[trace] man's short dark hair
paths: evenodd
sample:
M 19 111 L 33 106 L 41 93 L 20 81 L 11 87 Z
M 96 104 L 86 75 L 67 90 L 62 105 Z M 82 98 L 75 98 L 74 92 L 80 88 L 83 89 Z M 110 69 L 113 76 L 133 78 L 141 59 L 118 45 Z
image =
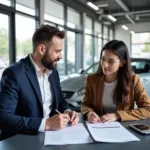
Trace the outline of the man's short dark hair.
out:
M 32 40 L 33 47 L 33 51 L 35 51 L 38 45 L 42 43 L 42 44 L 47 45 L 48 45 L 48 44 L 51 40 L 53 37 L 53 36 L 57 36 L 62 39 L 65 37 L 65 33 L 64 31 L 60 31 L 59 28 L 53 26 L 47 25 L 41 25 L 40 28 L 36 29 L 36 30 L 33 35 Z

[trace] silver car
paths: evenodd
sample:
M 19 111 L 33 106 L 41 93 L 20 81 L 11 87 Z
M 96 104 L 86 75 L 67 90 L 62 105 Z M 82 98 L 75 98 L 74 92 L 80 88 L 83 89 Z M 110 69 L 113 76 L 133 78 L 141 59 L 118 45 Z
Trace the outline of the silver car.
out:
M 65 77 L 61 79 L 61 86 L 63 94 L 64 97 L 72 109 L 77 110 L 75 111 L 80 111 L 80 109 L 81 103 L 83 98 L 85 81 L 88 74 L 90 74 L 96 72 L 98 68 L 98 62 L 93 64 L 87 69 L 85 70 L 80 70 L 80 73 L 72 74 Z M 134 72 L 138 74 L 139 74 L 141 80 L 145 89 L 150 97 L 150 87 L 149 89 L 150 81 L 150 59 L 134 58 L 132 58 L 131 61 L 132 61 L 131 63 L 133 71 Z

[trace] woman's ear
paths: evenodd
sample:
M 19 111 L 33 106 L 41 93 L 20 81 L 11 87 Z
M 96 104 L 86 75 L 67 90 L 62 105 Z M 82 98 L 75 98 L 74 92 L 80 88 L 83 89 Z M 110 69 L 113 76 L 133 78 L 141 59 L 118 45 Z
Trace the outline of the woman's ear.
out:
M 126 62 L 126 60 L 123 60 L 120 65 L 120 67 L 124 67 L 123 66 Z

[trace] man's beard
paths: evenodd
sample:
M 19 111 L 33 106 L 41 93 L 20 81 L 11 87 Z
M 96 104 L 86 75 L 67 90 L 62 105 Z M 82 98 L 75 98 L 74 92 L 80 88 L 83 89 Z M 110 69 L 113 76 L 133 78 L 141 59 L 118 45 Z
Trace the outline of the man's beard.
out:
M 46 52 L 42 59 L 41 58 L 41 63 L 42 63 L 44 67 L 50 70 L 52 70 L 56 68 L 57 64 L 55 65 L 54 66 L 54 62 L 58 61 L 58 59 L 56 60 L 52 60 L 49 56 L 47 52 Z

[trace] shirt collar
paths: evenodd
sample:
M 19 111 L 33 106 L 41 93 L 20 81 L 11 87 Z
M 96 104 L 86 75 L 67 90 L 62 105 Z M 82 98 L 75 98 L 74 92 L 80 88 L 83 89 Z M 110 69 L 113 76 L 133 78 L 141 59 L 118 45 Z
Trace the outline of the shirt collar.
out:
M 41 74 L 39 67 L 37 65 L 33 59 L 31 54 L 30 53 L 29 57 L 34 68 L 36 72 L 36 73 Z M 48 77 L 52 72 L 52 70 L 46 69 L 45 73 L 46 73 Z

